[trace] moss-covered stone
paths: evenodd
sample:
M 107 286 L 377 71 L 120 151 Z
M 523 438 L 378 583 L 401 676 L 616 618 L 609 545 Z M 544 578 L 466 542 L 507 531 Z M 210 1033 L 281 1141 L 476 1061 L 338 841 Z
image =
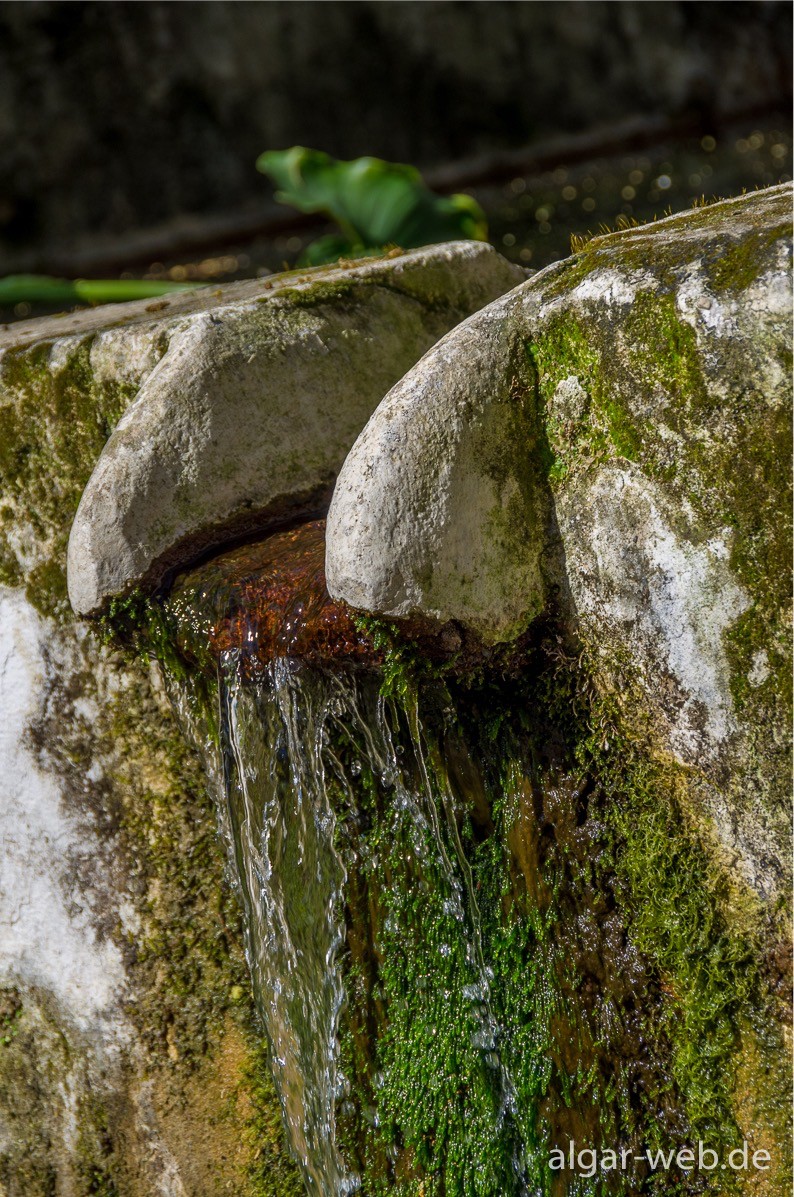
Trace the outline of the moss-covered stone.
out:
M 790 647 L 790 187 L 780 187 L 589 241 L 573 258 L 548 268 L 445 339 L 384 401 L 347 460 L 328 517 L 330 592 L 379 617 L 427 614 L 457 620 L 497 643 L 512 640 L 542 608 L 557 621 L 560 670 L 547 672 L 533 702 L 549 705 L 593 791 L 579 809 L 598 820 L 600 849 L 591 874 L 595 907 L 609 891 L 661 1003 L 651 1017 L 674 1103 L 694 1136 L 775 1146 L 766 1192 L 785 1192 L 788 1180 L 784 941 L 791 902 L 789 815 L 791 666 Z M 503 466 L 517 494 L 528 469 L 534 475 L 522 527 L 514 527 L 493 558 L 477 551 L 477 529 L 492 527 L 498 488 L 483 486 L 501 436 Z M 473 549 L 466 566 L 475 583 L 466 594 L 438 583 L 424 563 L 453 560 L 463 545 Z M 508 819 L 500 832 L 521 857 L 532 837 L 511 834 Z M 527 586 L 527 532 L 542 572 Z M 527 412 L 518 433 L 509 393 Z M 524 963 L 525 1003 L 531 1008 L 531 966 Z M 549 1021 L 551 1043 L 569 1014 Z M 567 881 L 580 894 L 585 873 Z
M 46 1197 L 68 1191 L 78 1197 L 147 1197 L 167 1183 L 194 1197 L 232 1192 L 252 1197 L 296 1192 L 296 1173 L 283 1139 L 278 1103 L 262 1057 L 239 935 L 238 912 L 225 887 L 215 816 L 200 766 L 184 744 L 158 675 L 145 663 L 102 646 L 101 638 L 76 624 L 66 600 L 65 557 L 69 530 L 80 495 L 105 441 L 164 347 L 143 311 L 144 337 L 134 322 L 109 331 L 93 312 L 80 317 L 91 328 L 60 338 L 19 333 L 20 347 L 5 347 L 0 360 L 0 553 L 6 724 L 2 760 L 2 869 L 0 998 L 0 1187 L 11 1197 Z M 90 989 L 96 970 L 107 978 L 101 991 Z M 125 334 L 131 338 L 127 353 L 117 349 Z M 56 334 L 64 322 L 45 321 Z
M 602 649 L 629 657 L 670 752 L 700 777 L 690 785 L 694 807 L 710 817 L 750 888 L 772 904 L 788 890 L 786 710 L 789 701 L 790 435 L 790 186 L 781 186 L 591 240 L 574 256 L 541 272 L 444 339 L 384 400 L 349 455 L 328 514 L 328 573 L 331 593 L 368 612 L 458 619 L 493 641 L 512 640 L 548 603 L 568 602 L 568 617 Z M 501 474 L 493 473 L 501 445 Z

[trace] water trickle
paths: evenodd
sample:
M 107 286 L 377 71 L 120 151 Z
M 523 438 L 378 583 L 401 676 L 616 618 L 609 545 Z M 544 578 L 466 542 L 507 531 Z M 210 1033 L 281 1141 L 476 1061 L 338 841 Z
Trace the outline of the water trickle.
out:
M 237 877 L 245 905 L 247 945 L 256 998 L 271 1042 L 274 1073 L 294 1149 L 314 1190 L 325 1195 L 352 1192 L 355 1186 L 336 1150 L 334 1127 L 335 1103 L 341 1092 L 336 1043 L 337 1021 L 343 993 L 336 959 L 345 933 L 340 904 L 346 870 L 334 846 L 334 816 L 326 795 L 322 760 L 322 730 L 329 699 L 320 687 L 309 688 L 284 659 L 272 662 L 261 681 L 245 685 L 229 664 L 222 686 L 222 739 L 226 803 L 234 846 Z
M 244 679 L 229 659 L 222 683 L 222 734 L 226 803 L 234 847 L 236 872 L 245 905 L 249 956 L 257 999 L 272 1045 L 275 1075 L 294 1147 L 314 1192 L 337 1195 L 356 1190 L 357 1178 L 345 1165 L 336 1144 L 335 1112 L 349 1085 L 338 1060 L 339 1017 L 344 997 L 340 952 L 345 941 L 344 895 L 347 867 L 359 864 L 356 852 L 340 848 L 339 819 L 328 796 L 329 780 L 352 814 L 359 803 L 352 786 L 365 768 L 370 784 L 380 783 L 393 820 L 408 824 L 414 872 L 442 878 L 441 911 L 457 924 L 469 981 L 460 988 L 471 1017 L 470 1043 L 495 1077 L 494 1135 L 515 1109 L 514 1089 L 499 1056 L 499 1026 L 489 1004 L 489 977 L 479 940 L 479 919 L 470 878 L 448 852 L 452 811 L 442 829 L 420 738 L 412 741 L 412 761 L 421 784 L 401 772 L 391 729 L 398 717 L 393 705 L 380 699 L 375 678 L 335 674 L 277 659 L 254 681 Z M 342 739 L 354 743 L 366 764 L 346 768 L 333 746 Z M 386 922 L 386 935 L 399 933 L 399 924 Z
M 538 764 L 555 732 L 525 733 L 535 714 L 494 746 L 496 687 L 452 695 L 445 684 L 429 680 L 423 693 L 410 681 L 382 694 L 383 657 L 346 609 L 330 601 L 323 580 L 323 526 L 319 522 L 225 554 L 177 580 L 168 602 L 180 649 L 189 659 L 215 662 L 220 700 L 221 818 L 244 911 L 248 959 L 291 1145 L 310 1193 L 334 1197 L 358 1191 L 456 1192 L 487 1195 L 549 1194 L 548 1150 L 575 1137 L 584 1144 L 638 1144 L 646 1106 L 676 1134 L 685 1132 L 663 1071 L 641 1070 L 654 1000 L 637 953 L 622 933 L 620 919 L 591 880 L 601 827 L 560 762 Z M 554 1193 L 628 1192 L 636 1176 L 555 1179 Z

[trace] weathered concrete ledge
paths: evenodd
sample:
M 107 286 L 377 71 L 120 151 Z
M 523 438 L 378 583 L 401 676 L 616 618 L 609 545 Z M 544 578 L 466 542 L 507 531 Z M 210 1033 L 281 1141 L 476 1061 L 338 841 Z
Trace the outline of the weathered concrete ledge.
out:
M 68 560 L 69 597 L 76 612 L 89 615 L 136 586 L 156 585 L 168 570 L 223 540 L 293 518 L 323 511 L 343 458 L 379 400 L 444 332 L 522 280 L 525 274 L 482 243 L 458 242 L 343 266 L 278 275 L 257 285 L 255 292 L 166 321 L 157 330 L 162 350 L 135 399 L 108 441 L 81 501 L 71 533 Z
M 597 654 L 637 675 L 668 751 L 682 764 L 706 771 L 708 795 L 723 841 L 757 892 L 775 894 L 786 871 L 789 637 L 791 352 L 791 185 L 784 185 L 590 241 L 582 252 L 541 272 L 449 333 L 384 399 L 352 449 L 339 476 L 328 518 L 327 573 L 330 594 L 366 611 L 398 617 L 421 614 L 461 622 L 493 641 L 511 640 L 544 609 L 562 611 Z

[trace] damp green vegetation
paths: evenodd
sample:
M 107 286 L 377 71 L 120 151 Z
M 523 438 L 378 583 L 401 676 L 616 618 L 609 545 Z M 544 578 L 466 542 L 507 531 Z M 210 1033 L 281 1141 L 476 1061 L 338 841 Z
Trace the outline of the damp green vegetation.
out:
M 771 255 L 790 231 L 790 218 L 782 220 L 777 228 L 752 231 L 742 239 L 722 246 L 709 270 L 709 280 L 715 292 L 738 292 L 752 285 L 762 272 L 764 262 L 769 261 Z
M 41 1080 L 46 1073 L 42 1065 L 62 1067 L 66 1062 L 62 1043 L 51 1041 L 51 1030 L 32 1000 L 23 1002 L 20 991 L 4 989 L 2 997 L 2 1020 L 5 1033 L 0 1041 L 0 1094 L 7 1130 L 0 1153 L 0 1182 L 10 1193 L 14 1191 L 35 1197 L 54 1197 L 57 1191 L 56 1160 L 49 1141 L 49 1097 Z
M 14 986 L 6 986 L 0 989 L 0 1046 L 8 1046 L 16 1034 L 19 1028 L 19 1020 L 22 1012 L 23 1006 L 19 990 Z
M 562 313 L 545 328 L 542 337 L 526 344 L 525 351 L 535 366 L 540 402 L 548 432 L 549 457 L 547 475 L 554 488 L 583 466 L 619 455 L 627 460 L 637 460 L 641 444 L 641 435 L 634 426 L 620 398 L 620 391 L 612 388 L 605 374 L 602 348 L 575 314 Z M 556 387 L 570 379 L 574 395 L 566 402 L 557 401 Z
M 604 462 L 631 463 L 655 484 L 673 530 L 686 542 L 702 546 L 718 532 L 728 552 L 731 572 L 748 597 L 750 607 L 727 631 L 724 642 L 731 668 L 730 689 L 745 729 L 743 782 L 732 784 L 732 801 L 749 810 L 755 802 L 765 808 L 764 820 L 785 834 L 789 757 L 781 728 L 788 726 L 791 694 L 791 648 L 788 583 L 792 551 L 790 511 L 791 427 L 786 405 L 769 401 L 778 368 L 782 378 L 790 366 L 762 342 L 726 341 L 720 351 L 727 356 L 720 378 L 712 377 L 695 329 L 679 308 L 672 274 L 668 285 L 654 264 L 658 285 L 632 281 L 622 248 L 631 249 L 629 233 L 626 240 L 592 248 L 586 274 L 599 267 L 626 269 L 626 285 L 635 288 L 632 303 L 617 327 L 605 316 L 561 304 L 526 346 L 537 370 L 539 402 L 544 414 L 553 461 L 545 468 L 553 490 L 575 484 Z M 743 261 L 754 261 L 756 276 L 776 264 L 783 227 L 745 236 L 755 249 Z M 708 279 L 725 262 L 738 288 L 749 284 L 735 260 L 745 242 L 728 240 L 701 263 Z M 697 219 L 710 220 L 710 209 L 703 209 Z
M 736 1091 L 739 1063 L 755 1035 L 766 1044 L 767 1056 L 753 1078 L 757 1098 L 776 1107 L 774 1118 L 778 1153 L 786 1153 L 784 1048 L 778 1034 L 778 1013 L 764 977 L 766 926 L 757 909 L 716 853 L 705 828 L 689 812 L 687 771 L 673 765 L 664 751 L 656 746 L 652 723 L 643 714 L 642 694 L 624 665 L 615 665 L 605 681 L 603 661 L 594 656 L 578 680 L 571 707 L 576 716 L 575 758 L 598 785 L 615 878 L 615 892 L 626 909 L 629 934 L 652 967 L 664 997 L 664 1027 L 671 1046 L 671 1076 L 679 1090 L 694 1135 L 730 1144 L 738 1138 Z M 779 1175 L 785 1176 L 787 1161 L 778 1159 Z
M 631 933 L 638 947 L 656 967 L 659 984 L 667 998 L 664 1009 L 672 1046 L 672 1072 L 683 1094 L 691 1126 L 705 1137 L 716 1136 L 722 1142 L 731 1142 L 737 1133 L 731 1105 L 735 1060 L 739 1051 L 741 1021 L 762 997 L 757 963 L 762 953 L 761 945 L 743 926 L 736 930 L 729 922 L 732 885 L 718 863 L 711 858 L 695 827 L 688 823 L 680 802 L 683 780 L 669 764 L 660 764 L 650 734 L 627 733 L 613 696 L 593 691 L 586 731 L 577 745 L 577 759 L 596 776 L 603 791 L 604 816 L 610 829 L 617 887 L 629 907 Z
M 765 403 L 761 380 L 749 375 L 746 393 L 729 404 L 706 375 L 695 331 L 676 308 L 675 295 L 639 289 L 615 347 L 610 328 L 571 312 L 560 312 L 527 348 L 535 363 L 554 460 L 548 473 L 553 485 L 597 462 L 619 457 L 639 464 L 647 475 L 665 484 L 671 509 L 692 510 L 695 522 L 732 529 L 731 563 L 739 578 L 766 608 L 783 605 L 791 547 L 790 523 L 777 513 L 788 508 L 791 432 L 785 410 Z M 655 393 L 658 410 L 652 422 L 623 397 Z M 562 383 L 571 384 L 581 397 L 577 406 L 558 394 Z M 737 358 L 736 370 L 748 368 Z
M 355 820 L 340 799 L 341 839 L 362 863 L 347 895 L 348 945 L 342 1064 L 352 1091 L 341 1107 L 340 1136 L 350 1162 L 364 1174 L 362 1193 L 499 1194 L 513 1192 L 521 1175 L 537 1193 L 686 1193 L 733 1190 L 700 1177 L 638 1169 L 632 1174 L 553 1179 L 549 1151 L 573 1138 L 590 1146 L 677 1149 L 699 1139 L 725 1151 L 740 1142 L 761 1115 L 773 1142 L 771 1192 L 786 1192 L 788 1083 L 774 1000 L 764 969 L 764 926 L 754 909 L 737 918 L 737 885 L 686 808 L 687 774 L 660 751 L 624 665 L 621 683 L 604 685 L 604 665 L 551 628 L 533 644 L 520 674 L 461 680 L 454 669 L 414 667 L 396 632 L 374 628 L 388 654 L 384 685 L 406 777 L 421 767 L 410 727 L 419 728 L 435 811 L 402 809 L 387 785 L 365 767 L 356 790 Z M 464 880 L 462 893 L 451 887 L 445 857 Z M 362 755 L 360 746 L 340 744 L 340 757 Z
M 203 764 L 176 724 L 172 711 L 139 707 L 124 700 L 112 704 L 110 732 L 119 749 L 113 791 L 130 797 L 116 814 L 121 840 L 145 889 L 141 906 L 142 929 L 126 935 L 137 995 L 127 1008 L 150 1058 L 172 1075 L 167 1087 L 177 1092 L 208 1083 L 232 1103 L 211 1120 L 224 1128 L 207 1139 L 201 1129 L 204 1110 L 191 1128 L 197 1151 L 205 1153 L 210 1168 L 241 1135 L 244 1161 L 226 1184 L 249 1197 L 285 1197 L 302 1192 L 298 1171 L 286 1148 L 279 1104 L 273 1087 L 267 1053 L 259 1028 L 242 948 L 241 912 L 237 898 L 225 882 L 223 851 Z M 174 626 L 157 598 L 136 593 L 113 602 L 103 622 L 106 643 L 121 653 L 130 669 L 156 660 L 174 693 L 179 688 L 200 736 L 211 745 L 217 742 L 217 697 L 210 673 L 185 660 L 173 641 Z M 241 1041 L 235 1056 L 217 1077 L 215 1062 L 228 1038 Z M 136 763 L 144 757 L 148 763 L 141 783 Z
M 242 1073 L 241 1081 L 250 1110 L 244 1129 L 244 1135 L 249 1155 L 248 1175 L 249 1185 L 246 1197 L 305 1197 L 305 1189 L 297 1166 L 287 1150 L 281 1113 L 271 1077 L 270 1051 L 267 1042 L 261 1035 L 249 1030 L 250 1053 Z M 245 1015 L 250 1018 L 250 1007 L 246 1004 Z M 251 1002 L 250 987 L 246 989 Z
M 691 233 L 719 232 L 701 264 L 710 289 L 718 294 L 740 292 L 763 274 L 765 267 L 774 265 L 780 242 L 791 235 L 790 193 L 782 187 L 774 201 L 777 219 L 771 224 L 766 211 L 762 227 L 752 227 L 753 216 L 738 198 L 699 202 L 689 211 L 665 215 L 666 219 L 637 226 L 636 221 L 624 218 L 613 232 L 605 227 L 595 236 L 577 236 L 571 240 L 572 258 L 560 264 L 550 288 L 557 294 L 566 293 L 598 269 L 615 269 L 638 278 L 647 273 L 649 261 L 653 261 L 652 274 L 663 288 L 671 288 L 681 280 L 683 270 L 691 265 Z
M 145 593 L 139 586 L 125 596 L 112 596 L 96 622 L 104 644 L 120 646 L 126 653 L 141 662 L 155 659 L 176 684 L 186 683 L 192 675 L 184 654 L 178 642 L 178 604 L 176 616 L 158 595 Z M 191 640 L 191 661 L 198 666 L 200 673 L 207 673 L 210 661 L 209 648 L 201 653 L 198 639 L 194 636 Z
M 113 790 L 123 796 L 116 818 L 134 870 L 145 884 L 141 932 L 130 937 L 137 981 L 134 1013 L 142 1036 L 154 1056 L 190 1065 L 201 1059 L 219 1035 L 221 1024 L 231 1004 L 230 991 L 246 977 L 239 945 L 239 916 L 233 899 L 222 883 L 223 858 L 217 839 L 214 814 L 199 760 L 185 743 L 169 711 L 161 711 L 159 721 L 151 707 L 142 709 L 128 700 L 113 704 L 109 731 L 120 748 Z M 142 784 L 133 773 L 145 747 L 149 768 Z
M 362 285 L 362 281 L 347 279 L 331 280 L 321 279 L 313 280 L 309 286 L 280 287 L 274 294 L 273 299 L 268 296 L 259 300 L 260 303 L 282 300 L 292 308 L 310 308 L 353 298 Z M 364 285 L 370 285 L 364 281 Z
M 373 268 L 380 261 L 387 263 L 391 260 L 403 256 L 404 250 L 393 248 L 368 255 L 369 274 L 357 277 L 328 277 L 329 273 L 362 264 L 353 260 L 342 259 L 325 267 L 312 267 L 280 273 L 262 284 L 265 290 L 271 282 L 273 291 L 257 299 L 257 303 L 308 310 L 325 305 L 340 305 L 354 315 L 353 306 L 362 299 L 362 290 L 376 290 L 394 295 L 403 300 L 412 299 L 428 313 L 436 313 L 449 317 L 450 312 L 459 309 L 461 317 L 471 311 L 471 301 L 464 295 L 455 301 L 450 298 L 448 273 L 437 271 L 437 281 L 433 274 L 433 266 L 425 266 L 422 273 L 407 271 L 403 277 L 388 270 L 380 272 Z M 294 279 L 294 285 L 289 285 L 289 279 Z
M 54 1197 L 64 1189 L 64 1179 L 79 1197 L 117 1197 L 120 1168 L 114 1141 L 109 1128 L 112 1116 L 108 1107 L 90 1089 L 82 1060 L 59 1025 L 57 1014 L 49 1008 L 47 1000 L 34 992 L 23 996 L 19 991 L 4 989 L 0 995 L 0 1023 L 6 1023 L 10 1013 L 13 1034 L 0 1038 L 0 1097 L 4 1113 L 4 1135 L 0 1153 L 0 1184 L 5 1192 L 32 1197 Z M 74 1127 L 73 1154 L 66 1161 L 57 1130 L 66 1117 Z M 64 1078 L 64 1087 L 50 1083 L 53 1075 Z
M 90 1197 L 118 1197 L 119 1193 L 115 1178 L 115 1147 L 110 1129 L 108 1114 L 102 1102 L 93 1095 L 88 1095 L 83 1102 L 79 1114 L 79 1126 L 76 1149 L 78 1191 Z

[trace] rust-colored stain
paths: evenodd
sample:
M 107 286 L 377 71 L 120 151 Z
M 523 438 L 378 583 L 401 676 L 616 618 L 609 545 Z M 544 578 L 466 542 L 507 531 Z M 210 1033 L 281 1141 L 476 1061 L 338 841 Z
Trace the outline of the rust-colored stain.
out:
M 342 660 L 374 666 L 382 662 L 382 656 L 354 623 L 354 612 L 344 604 L 333 601 L 327 591 L 325 572 L 325 520 L 315 520 L 284 532 L 275 533 L 260 542 L 231 549 L 177 579 L 169 597 L 168 607 L 178 616 L 180 646 L 193 656 L 198 648 L 208 649 L 218 663 L 234 652 L 245 672 L 255 672 L 277 657 L 293 657 L 315 662 Z

